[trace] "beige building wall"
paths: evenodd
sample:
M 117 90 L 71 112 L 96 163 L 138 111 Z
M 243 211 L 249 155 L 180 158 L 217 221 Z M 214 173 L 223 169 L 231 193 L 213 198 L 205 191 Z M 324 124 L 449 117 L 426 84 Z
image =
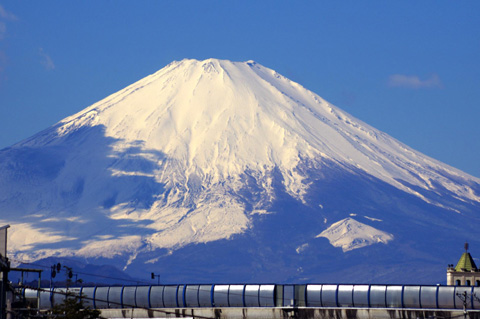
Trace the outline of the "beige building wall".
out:
M 456 272 L 454 268 L 448 268 L 447 271 L 447 285 L 451 285 L 472 286 L 480 286 L 480 272 L 476 271 L 466 271 L 462 272 L 457 271 Z

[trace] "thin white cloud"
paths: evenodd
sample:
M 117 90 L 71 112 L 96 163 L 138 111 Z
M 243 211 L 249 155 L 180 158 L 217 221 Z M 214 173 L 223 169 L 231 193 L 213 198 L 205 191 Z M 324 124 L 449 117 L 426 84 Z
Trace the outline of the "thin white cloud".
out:
M 0 5 L 0 18 L 7 20 L 14 21 L 19 19 L 12 13 L 4 9 L 2 5 Z
M 12 13 L 4 9 L 4 8 L 1 4 L 0 6 L 0 40 L 3 40 L 6 36 L 7 30 L 7 26 L 5 21 L 15 21 L 19 19 Z
M 4 71 L 6 67 L 7 63 L 7 56 L 6 51 L 0 48 L 0 87 L 2 84 L 7 78 Z
M 41 63 L 45 68 L 47 70 L 53 70 L 55 69 L 55 65 L 53 61 L 49 55 L 45 52 L 43 48 L 40 48 L 39 50 L 39 54 L 41 58 Z
M 4 50 L 0 50 L 0 83 L 2 79 L 2 72 L 7 62 L 7 56 Z
M 3 21 L 0 21 L 0 40 L 3 40 L 5 38 L 7 30 L 6 25 Z
M 1 5 L 0 6 L 0 41 L 2 41 L 6 38 L 7 34 L 7 21 L 15 21 L 19 19 L 12 13 L 8 11 Z M 5 78 L 4 72 L 7 62 L 7 56 L 6 51 L 2 48 L 0 48 L 0 82 L 1 82 L 6 79 Z
M 415 75 L 410 75 L 394 74 L 389 76 L 388 83 L 388 87 L 402 87 L 415 89 L 426 88 L 442 88 L 443 86 L 442 82 L 437 74 L 433 74 L 428 78 L 423 80 L 419 78 L 419 77 Z

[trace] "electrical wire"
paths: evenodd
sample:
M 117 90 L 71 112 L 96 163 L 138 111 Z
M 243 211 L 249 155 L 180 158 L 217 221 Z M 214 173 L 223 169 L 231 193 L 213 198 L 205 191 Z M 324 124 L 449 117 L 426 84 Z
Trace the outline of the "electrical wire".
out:
M 224 286 L 228 286 L 228 292 L 218 291 L 214 292 L 219 295 L 230 296 L 242 297 L 242 296 L 254 298 L 258 298 L 260 304 L 260 300 L 270 300 L 272 297 L 265 297 L 258 294 L 251 295 L 245 292 L 241 293 L 230 292 L 230 286 L 233 286 L 229 284 Z M 98 277 L 102 278 L 119 280 L 129 282 L 133 282 L 137 284 L 133 287 L 138 287 L 138 283 L 143 283 L 148 285 L 146 286 L 159 286 L 157 285 L 153 285 L 149 282 L 136 280 L 132 280 L 113 277 L 100 275 L 96 275 L 85 273 L 75 271 L 76 274 L 81 274 L 94 277 Z M 11 259 L 17 262 L 34 266 L 41 267 L 46 269 L 50 269 L 50 266 L 48 266 L 32 263 L 22 261 L 14 259 Z M 199 287 L 197 288 L 191 287 L 197 285 L 186 285 L 186 290 L 208 292 L 209 294 L 211 287 L 208 291 Z M 160 287 L 167 286 L 180 286 L 178 285 L 160 285 Z M 207 286 L 211 286 L 211 284 L 204 284 Z M 224 285 L 216 285 L 218 286 L 222 286 Z M 87 287 L 86 285 L 82 287 Z
M 114 277 L 101 275 L 82 272 L 75 271 L 74 273 L 76 274 L 93 277 L 97 277 L 101 278 L 117 280 L 121 281 L 130 282 L 138 284 L 138 283 L 142 283 L 150 285 L 150 282 L 145 281 L 141 280 L 137 280 L 121 278 Z M 11 260 L 22 264 L 30 265 L 50 270 L 50 266 L 47 266 L 33 263 L 20 260 L 12 258 L 8 258 Z

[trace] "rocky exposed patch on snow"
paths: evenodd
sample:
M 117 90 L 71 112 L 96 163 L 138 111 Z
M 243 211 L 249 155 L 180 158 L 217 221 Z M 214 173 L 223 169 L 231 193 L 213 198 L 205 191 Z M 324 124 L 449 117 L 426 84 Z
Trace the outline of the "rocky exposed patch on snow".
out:
M 350 251 L 356 249 L 375 244 L 380 243 L 386 244 L 390 241 L 394 239 L 393 235 L 382 231 L 375 228 L 359 222 L 351 218 L 346 218 L 335 223 L 319 234 L 315 238 L 323 237 L 328 239 L 331 245 L 335 247 L 341 247 L 344 252 Z

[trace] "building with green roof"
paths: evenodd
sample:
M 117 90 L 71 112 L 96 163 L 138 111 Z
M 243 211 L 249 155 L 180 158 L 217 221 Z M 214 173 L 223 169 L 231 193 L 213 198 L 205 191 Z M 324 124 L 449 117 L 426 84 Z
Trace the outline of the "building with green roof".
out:
M 468 251 L 468 243 L 465 243 L 465 251 L 460 258 L 456 266 L 452 264 L 448 265 L 447 272 L 447 285 L 480 286 L 480 272 L 477 267 L 471 255 Z

